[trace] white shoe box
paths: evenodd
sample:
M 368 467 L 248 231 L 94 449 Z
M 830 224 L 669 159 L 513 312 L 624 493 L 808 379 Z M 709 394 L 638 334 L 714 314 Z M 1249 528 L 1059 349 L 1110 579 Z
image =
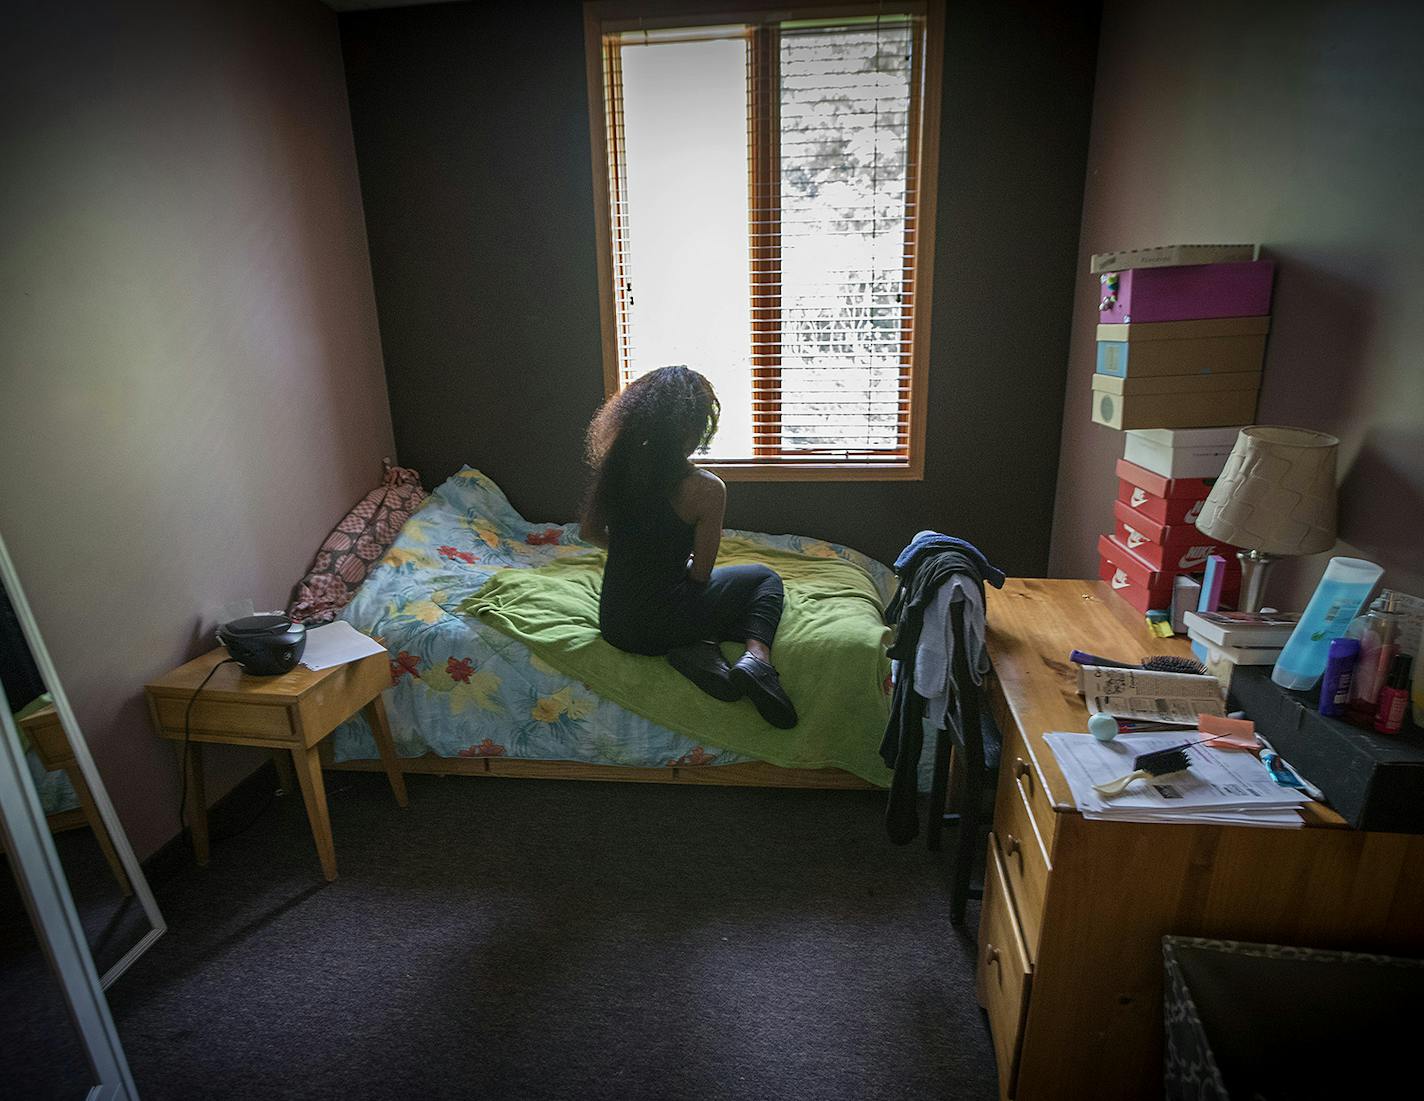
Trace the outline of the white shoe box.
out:
M 1239 434 L 1240 426 L 1188 429 L 1147 429 L 1126 431 L 1124 458 L 1128 461 L 1167 478 L 1214 478 L 1219 476 Z

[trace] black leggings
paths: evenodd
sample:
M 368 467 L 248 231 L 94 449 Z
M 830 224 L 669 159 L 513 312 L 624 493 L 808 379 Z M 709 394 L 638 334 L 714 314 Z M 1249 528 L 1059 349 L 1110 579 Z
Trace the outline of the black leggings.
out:
M 742 641 L 753 638 L 771 646 L 783 611 L 784 591 L 780 576 L 764 565 L 751 564 L 715 568 L 705 586 L 686 580 L 651 600 L 648 593 L 626 594 L 605 585 L 600 610 L 600 626 L 605 639 L 620 650 L 656 656 L 703 641 Z

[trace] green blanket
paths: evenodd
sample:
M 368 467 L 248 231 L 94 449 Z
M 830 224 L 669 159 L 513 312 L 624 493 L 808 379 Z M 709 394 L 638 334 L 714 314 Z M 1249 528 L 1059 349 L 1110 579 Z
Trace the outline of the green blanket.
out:
M 801 720 L 793 730 L 779 730 L 766 723 L 748 700 L 725 704 L 706 695 L 670 667 L 664 659 L 628 654 L 604 642 L 597 623 L 604 555 L 593 551 L 538 568 L 501 570 L 460 608 L 524 644 L 544 661 L 621 706 L 693 739 L 792 768 L 838 767 L 884 787 L 891 777 L 877 752 L 889 714 L 889 664 L 885 654 L 881 603 L 871 578 L 859 567 L 838 557 L 812 557 L 740 539 L 724 537 L 717 565 L 764 563 L 777 571 L 785 583 L 786 601 L 772 656 Z M 740 645 L 725 645 L 729 660 L 741 655 Z

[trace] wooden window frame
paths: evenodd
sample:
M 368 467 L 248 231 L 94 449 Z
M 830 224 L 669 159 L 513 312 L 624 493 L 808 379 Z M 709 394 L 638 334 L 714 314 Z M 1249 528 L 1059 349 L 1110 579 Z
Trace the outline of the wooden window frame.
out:
M 772 458 L 736 462 L 710 461 L 698 464 L 732 481 L 916 481 L 924 479 L 935 227 L 936 222 L 944 21 L 944 4 L 933 1 L 911 5 L 925 19 L 925 47 L 911 76 L 919 94 L 912 97 L 912 130 L 918 127 L 917 154 L 908 170 L 907 193 L 916 196 L 916 232 L 905 262 L 904 290 L 914 303 L 911 330 L 903 341 L 901 361 L 910 378 L 908 411 L 902 411 L 902 433 L 908 433 L 907 457 L 903 462 L 782 461 Z M 883 6 L 861 0 L 825 0 L 792 7 L 783 0 L 727 0 L 725 8 L 713 0 L 586 0 L 584 5 L 587 79 L 605 396 L 619 392 L 620 350 L 626 345 L 615 297 L 622 283 L 614 271 L 623 251 L 613 248 L 615 230 L 621 234 L 621 211 L 615 215 L 611 202 L 609 138 L 611 128 L 622 125 L 620 105 L 611 105 L 607 93 L 612 51 L 605 44 L 605 34 L 638 29 L 655 30 L 689 25 L 764 24 L 782 20 L 877 14 Z M 769 184 L 778 156 L 776 132 L 754 134 L 751 163 L 752 203 L 756 203 L 756 184 Z M 749 237 L 752 285 L 779 275 L 779 248 L 754 231 Z M 775 28 L 763 25 L 751 36 L 753 79 L 766 79 L 768 58 L 774 55 Z M 758 352 L 753 346 L 753 376 L 774 377 L 780 372 L 779 353 Z M 779 420 L 778 402 L 758 398 L 753 388 L 753 426 Z M 779 304 L 753 308 L 753 330 L 779 325 Z

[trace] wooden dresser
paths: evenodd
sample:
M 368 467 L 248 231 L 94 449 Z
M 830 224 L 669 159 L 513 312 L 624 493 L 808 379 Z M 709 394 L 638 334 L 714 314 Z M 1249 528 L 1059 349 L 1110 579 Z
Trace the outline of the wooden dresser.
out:
M 1087 713 L 1066 655 L 1075 647 L 1125 661 L 1156 653 L 1188 654 L 1184 640 L 1152 638 L 1141 618 L 1098 581 L 1011 579 L 1002 590 L 988 592 L 988 647 L 994 667 L 988 694 L 1004 738 L 979 933 L 978 994 L 989 1021 L 998 1062 L 1001 1096 L 1019 1101 L 1139 1099 L 1162 1095 L 1162 936 L 1174 934 L 1424 956 L 1424 836 L 1354 832 L 1326 808 L 1312 806 L 1306 829 L 1087 821 L 1078 814 L 1043 733 L 1086 730 Z

